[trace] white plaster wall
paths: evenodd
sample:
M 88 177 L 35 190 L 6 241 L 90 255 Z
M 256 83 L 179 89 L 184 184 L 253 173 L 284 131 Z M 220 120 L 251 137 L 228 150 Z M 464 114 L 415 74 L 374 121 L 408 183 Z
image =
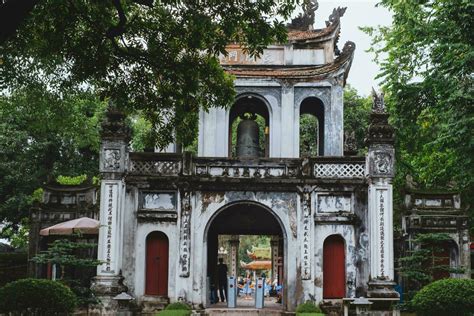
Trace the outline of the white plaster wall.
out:
M 357 272 L 356 265 L 356 252 L 355 245 L 356 245 L 354 228 L 352 225 L 342 224 L 318 223 L 315 227 L 314 242 L 315 263 L 313 269 L 315 278 L 314 287 L 314 291 L 316 299 L 319 303 L 323 298 L 323 286 L 324 282 L 323 269 L 323 252 L 324 242 L 326 238 L 332 235 L 339 235 L 343 237 L 345 241 L 346 281 L 346 297 L 355 297 L 356 273 Z
M 228 193 L 216 194 L 209 204 L 203 205 L 201 193 L 197 193 L 194 197 L 194 201 L 192 217 L 192 229 L 193 235 L 191 255 L 192 260 L 191 265 L 190 276 L 192 280 L 192 292 L 188 297 L 196 304 L 206 304 L 207 294 L 206 290 L 207 286 L 206 274 L 207 276 L 207 232 L 208 224 L 211 220 L 222 208 L 230 203 L 235 202 L 253 201 L 260 203 L 270 209 L 280 222 L 282 226 L 285 242 L 285 254 L 284 252 L 287 289 L 287 308 L 293 310 L 296 305 L 295 299 L 296 283 L 297 259 L 299 256 L 297 238 L 297 222 L 296 209 L 297 193 L 291 193 L 237 192 L 226 192 Z

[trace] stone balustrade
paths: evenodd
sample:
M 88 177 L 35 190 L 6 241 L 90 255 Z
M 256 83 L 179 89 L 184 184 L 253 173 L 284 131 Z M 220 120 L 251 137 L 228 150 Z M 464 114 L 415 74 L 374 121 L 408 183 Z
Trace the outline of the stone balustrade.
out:
M 194 157 L 187 153 L 183 154 L 143 153 L 130 153 L 128 172 L 131 175 L 162 176 L 170 177 L 179 176 L 197 176 L 207 178 L 240 178 L 263 179 L 294 178 L 335 179 L 361 179 L 366 177 L 366 157 L 320 157 L 295 159 L 291 158 L 272 158 L 250 159 L 222 158 Z

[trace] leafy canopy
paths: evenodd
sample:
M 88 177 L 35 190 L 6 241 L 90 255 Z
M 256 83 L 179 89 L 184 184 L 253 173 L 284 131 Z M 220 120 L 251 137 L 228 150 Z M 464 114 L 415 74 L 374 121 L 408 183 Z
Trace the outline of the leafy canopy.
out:
M 474 65 L 474 38 L 471 33 L 474 28 L 474 2 L 464 0 L 434 0 L 414 1 L 382 0 L 380 4 L 390 10 L 393 15 L 393 23 L 390 27 L 370 28 L 363 28 L 374 39 L 372 49 L 381 68 L 380 78 L 384 78 L 384 85 L 393 125 L 396 129 L 397 142 L 396 146 L 398 175 L 395 183 L 399 188 L 403 187 L 405 174 L 411 174 L 423 187 L 430 188 L 451 186 L 462 191 L 464 203 L 472 205 L 474 188 L 474 105 L 473 81 Z
M 89 92 L 82 92 L 70 93 L 63 96 L 49 91 L 44 85 L 33 84 L 28 87 L 17 89 L 9 96 L 0 96 L 0 222 L 5 220 L 15 225 L 19 223 L 22 218 L 26 217 L 33 201 L 41 197 L 41 192 L 35 190 L 44 184 L 60 175 L 74 176 L 84 174 L 91 176 L 98 174 L 99 128 L 99 122 L 107 105 Z M 3 233 L 9 233 L 7 228 Z
M 130 111 L 141 110 L 154 127 L 153 138 L 162 148 L 173 139 L 175 130 L 178 142 L 189 146 L 197 129 L 197 113 L 200 108 L 207 109 L 212 106 L 226 106 L 232 102 L 234 93 L 231 77 L 225 73 L 219 63 L 218 56 L 226 53 L 225 48 L 228 43 L 239 43 L 253 56 L 262 52 L 264 47 L 272 43 L 286 41 L 286 29 L 283 21 L 288 18 L 298 1 L 248 0 L 239 1 L 219 0 L 200 1 L 174 0 L 146 1 L 140 0 L 80 1 L 46 0 L 37 3 L 14 37 L 5 43 L 0 49 L 2 60 L 0 86 L 12 90 L 40 81 L 56 91 L 74 91 L 85 86 L 91 87 L 103 96 L 113 99 L 117 105 Z

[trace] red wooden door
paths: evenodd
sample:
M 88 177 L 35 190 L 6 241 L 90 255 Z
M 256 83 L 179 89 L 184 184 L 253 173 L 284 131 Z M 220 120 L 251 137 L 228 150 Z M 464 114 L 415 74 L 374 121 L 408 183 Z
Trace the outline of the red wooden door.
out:
M 146 242 L 146 283 L 145 294 L 150 295 L 167 296 L 168 286 L 168 261 L 169 245 L 167 236 L 160 232 L 153 232 L 148 235 Z
M 344 242 L 343 238 L 337 235 L 327 237 L 324 243 L 323 258 L 323 298 L 331 299 L 336 298 L 341 298 L 345 297 L 345 289 L 346 285 L 345 276 L 345 255 Z

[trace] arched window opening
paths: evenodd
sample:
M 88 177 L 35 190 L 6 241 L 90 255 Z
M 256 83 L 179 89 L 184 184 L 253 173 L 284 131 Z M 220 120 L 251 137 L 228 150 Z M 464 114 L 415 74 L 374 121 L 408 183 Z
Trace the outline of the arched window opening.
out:
M 228 152 L 230 157 L 256 158 L 269 156 L 269 114 L 267 106 L 260 98 L 249 95 L 237 99 L 230 112 L 229 119 L 229 145 Z
M 336 299 L 345 297 L 345 292 L 346 282 L 345 278 L 346 274 L 345 269 L 345 243 L 342 237 L 338 235 L 331 235 L 324 241 L 323 252 L 323 299 Z
M 299 146 L 300 152 L 300 157 L 320 156 L 324 155 L 324 106 L 321 100 L 314 97 L 304 99 L 300 107 L 300 142 Z
M 169 242 L 167 237 L 164 233 L 156 231 L 149 234 L 146 239 L 146 276 L 145 295 L 168 296 L 168 272 L 169 250 Z

